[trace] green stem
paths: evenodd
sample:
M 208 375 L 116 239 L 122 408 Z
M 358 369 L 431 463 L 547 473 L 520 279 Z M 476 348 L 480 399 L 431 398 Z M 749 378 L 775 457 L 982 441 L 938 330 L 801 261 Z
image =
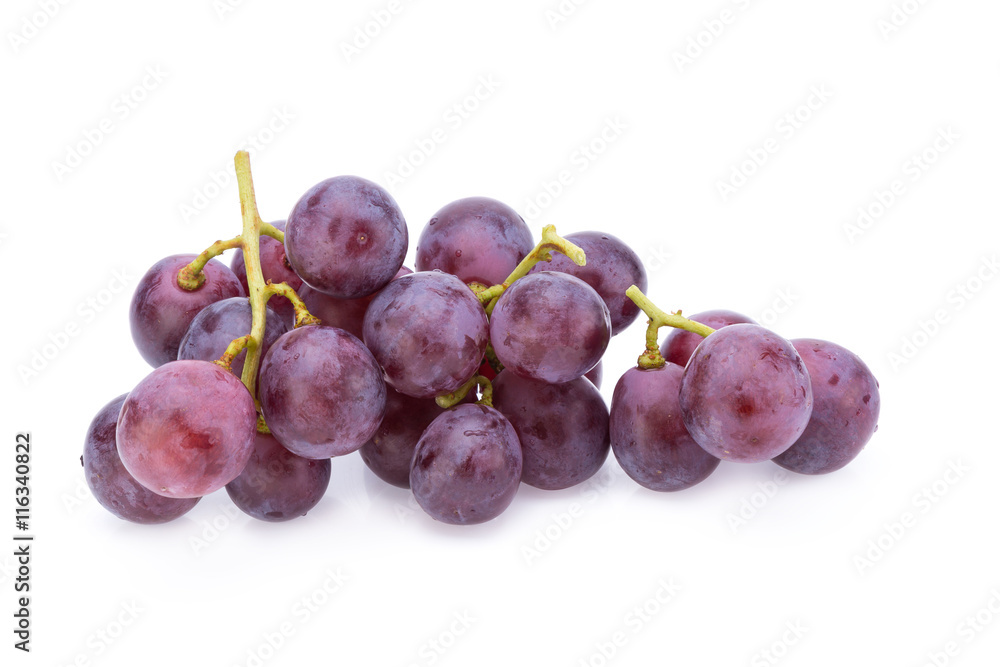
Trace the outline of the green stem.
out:
M 483 396 L 476 404 L 492 407 L 492 401 L 493 391 L 492 384 L 489 379 L 484 376 L 476 374 L 455 391 L 451 393 L 438 396 L 435 400 L 438 406 L 447 409 L 452 407 L 463 401 L 471 389 L 478 385 L 482 390 Z
M 706 337 L 716 330 L 682 316 L 680 312 L 668 313 L 655 306 L 634 284 L 626 291 L 626 295 L 649 317 L 649 321 L 646 334 L 646 347 L 644 353 L 638 359 L 639 368 L 650 369 L 660 368 L 665 365 L 665 361 L 660 353 L 658 343 L 658 331 L 661 326 L 668 326 L 684 330 Z
M 178 274 L 178 285 L 184 289 L 190 291 L 197 289 L 205 282 L 204 267 L 209 261 L 227 250 L 243 246 L 244 239 L 242 235 L 225 241 L 217 241 L 195 258 L 192 262 L 181 269 Z
M 477 294 L 481 304 L 486 308 L 488 314 L 491 313 L 496 300 L 517 280 L 528 274 L 535 265 L 542 261 L 552 261 L 551 251 L 557 251 L 569 257 L 576 264 L 583 267 L 586 263 L 586 256 L 584 251 L 578 246 L 558 235 L 554 225 L 546 225 L 542 231 L 542 239 L 536 246 L 517 266 L 503 283 L 487 288 Z
M 269 223 L 262 223 L 260 230 L 260 235 L 268 236 L 284 244 L 284 233 Z
M 265 296 L 266 284 L 263 277 L 259 254 L 259 240 L 261 228 L 264 224 L 258 214 L 248 153 L 240 150 L 235 157 L 235 168 L 239 190 L 243 223 L 243 254 L 247 278 L 252 316 L 252 325 L 247 344 L 247 354 L 242 373 L 242 381 L 256 401 L 256 380 L 265 325 Z
M 269 283 L 265 286 L 264 293 L 265 303 L 272 295 L 279 295 L 289 300 L 294 308 L 295 316 L 295 328 L 310 325 L 317 325 L 321 324 L 321 320 L 310 313 L 304 303 L 295 291 L 286 283 L 282 282 L 277 284 Z
M 232 372 L 232 363 L 236 357 L 246 348 L 250 341 L 250 336 L 248 335 L 236 339 L 231 342 L 223 354 L 222 357 L 214 362 L 222 367 L 227 371 Z

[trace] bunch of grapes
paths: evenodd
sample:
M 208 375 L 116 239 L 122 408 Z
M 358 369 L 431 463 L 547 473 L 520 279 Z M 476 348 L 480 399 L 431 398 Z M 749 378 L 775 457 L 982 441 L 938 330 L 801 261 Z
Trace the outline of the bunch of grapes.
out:
M 411 489 L 418 504 L 437 521 L 469 525 L 493 519 L 509 506 L 521 482 L 543 489 L 566 489 L 596 474 L 612 450 L 624 470 L 641 485 L 664 492 L 684 489 L 706 478 L 723 459 L 748 462 L 770 459 L 797 473 L 818 474 L 838 469 L 856 456 L 875 430 L 879 407 L 878 385 L 862 361 L 840 346 L 815 339 L 788 341 L 734 313 L 719 310 L 689 319 L 660 311 L 645 297 L 646 273 L 636 253 L 611 234 L 584 232 L 560 237 L 549 225 L 537 245 L 520 215 L 497 200 L 472 196 L 447 205 L 432 217 L 419 236 L 414 273 L 402 265 L 408 248 L 407 226 L 398 205 L 384 188 L 361 178 L 345 176 L 324 180 L 302 195 L 285 222 L 263 223 L 257 212 L 247 153 L 235 157 L 243 215 L 243 233 L 195 255 L 171 255 L 152 266 L 137 286 L 129 311 L 133 340 L 154 370 L 127 394 L 108 402 L 89 426 L 82 459 L 88 484 L 100 503 L 120 518 L 140 523 L 167 522 L 189 511 L 202 496 L 224 487 L 239 509 L 262 521 L 283 521 L 305 514 L 320 501 L 330 481 L 331 458 L 359 452 L 366 465 L 384 482 Z M 645 352 L 615 387 L 610 410 L 600 394 L 601 360 L 611 339 L 637 318 L 641 308 L 650 318 Z M 658 349 L 657 330 L 664 325 L 679 328 Z M 239 248 L 229 268 L 214 258 Z

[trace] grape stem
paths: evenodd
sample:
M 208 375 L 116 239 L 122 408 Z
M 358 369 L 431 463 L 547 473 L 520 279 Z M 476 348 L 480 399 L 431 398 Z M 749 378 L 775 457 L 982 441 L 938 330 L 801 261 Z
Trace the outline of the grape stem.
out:
M 646 347 L 644 353 L 638 357 L 638 367 L 645 369 L 656 369 L 664 366 L 666 362 L 659 351 L 658 340 L 658 332 L 660 327 L 667 326 L 684 330 L 706 337 L 716 330 L 682 316 L 681 311 L 673 313 L 667 313 L 656 306 L 633 284 L 625 293 L 649 318 L 646 336 Z
M 178 273 L 177 281 L 179 286 L 188 291 L 196 290 L 204 284 L 205 276 L 202 270 L 209 261 L 228 250 L 243 247 L 244 240 L 242 235 L 225 241 L 218 240 L 195 258 L 192 262 L 181 269 Z
M 465 399 L 469 391 L 474 387 L 478 385 L 482 391 L 482 397 L 476 404 L 492 407 L 492 399 L 493 391 L 492 384 L 489 379 L 484 376 L 476 374 L 454 392 L 437 396 L 435 400 L 438 406 L 445 409 L 451 408 Z
M 578 246 L 558 235 L 554 225 L 546 225 L 542 231 L 542 239 L 535 247 L 517 266 L 504 282 L 478 292 L 477 296 L 486 309 L 487 314 L 491 314 L 497 300 L 514 282 L 528 274 L 535 265 L 542 261 L 551 261 L 552 257 L 551 252 L 556 251 L 565 255 L 579 266 L 584 266 L 586 262 L 585 252 Z

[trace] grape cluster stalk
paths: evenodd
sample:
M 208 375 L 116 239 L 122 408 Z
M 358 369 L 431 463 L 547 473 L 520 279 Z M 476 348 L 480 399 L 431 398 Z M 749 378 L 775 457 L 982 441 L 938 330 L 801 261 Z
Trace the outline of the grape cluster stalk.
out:
M 556 492 L 582 483 L 602 469 L 611 453 L 632 480 L 653 491 L 674 492 L 701 483 L 724 461 L 750 463 L 771 460 L 788 470 L 807 475 L 831 473 L 855 459 L 878 427 L 879 385 L 859 356 L 821 338 L 788 340 L 731 310 L 710 310 L 690 318 L 662 311 L 645 295 L 647 276 L 639 256 L 616 236 L 595 230 L 561 236 L 548 225 L 537 242 L 517 211 L 500 201 L 479 195 L 448 203 L 432 216 L 419 235 L 414 272 L 403 265 L 410 238 L 403 212 L 387 190 L 356 175 L 329 177 L 306 191 L 283 220 L 265 223 L 258 213 L 248 153 L 240 151 L 235 159 L 242 218 L 241 235 L 214 243 L 198 255 L 175 255 L 157 261 L 139 282 L 130 305 L 130 326 L 137 351 L 154 368 L 136 387 L 106 404 L 88 427 L 82 460 L 88 485 L 100 503 L 120 519 L 145 524 L 168 522 L 192 510 L 202 496 L 224 488 L 238 509 L 261 521 L 280 522 L 305 515 L 322 501 L 337 459 L 357 453 L 376 478 L 409 491 L 432 519 L 450 524 L 475 524 L 496 519 L 511 505 L 521 484 Z M 608 343 L 643 312 L 648 318 L 643 355 L 619 377 L 608 406 L 600 392 Z M 664 325 L 675 330 L 661 345 L 658 332 Z M 236 249 L 229 268 L 217 257 Z

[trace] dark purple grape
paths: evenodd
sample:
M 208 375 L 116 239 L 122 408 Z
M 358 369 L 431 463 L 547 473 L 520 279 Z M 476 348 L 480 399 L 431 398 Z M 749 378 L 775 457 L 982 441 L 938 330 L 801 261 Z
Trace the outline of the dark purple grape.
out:
M 624 293 L 633 284 L 645 293 L 647 286 L 647 275 L 642 262 L 636 253 L 620 239 L 609 234 L 593 231 L 571 233 L 563 238 L 582 248 L 586 255 L 586 264 L 580 267 L 563 254 L 553 251 L 551 262 L 541 262 L 532 269 L 532 273 L 544 271 L 557 271 L 576 276 L 591 286 L 605 302 L 609 310 L 613 335 L 620 333 L 637 318 L 640 310 Z
M 103 407 L 91 422 L 86 435 L 82 461 L 88 486 L 100 504 L 119 518 L 141 524 L 156 524 L 168 522 L 181 516 L 193 508 L 201 498 L 170 498 L 154 493 L 142 485 L 125 469 L 118 452 L 116 438 L 116 431 L 119 414 L 127 394 L 123 394 Z
M 611 336 L 611 325 L 607 306 L 598 294 L 582 280 L 565 273 L 545 271 L 528 275 L 514 282 L 497 301 L 490 319 L 490 338 L 498 359 L 507 368 L 520 375 L 552 383 L 565 382 L 582 376 L 599 362 L 607 347 Z
M 358 449 L 376 432 L 385 410 L 386 390 L 378 365 L 370 352 L 356 337 L 340 329 L 324 326 L 305 326 L 286 333 L 275 342 L 263 360 L 260 377 L 259 396 L 264 418 L 275 438 L 290 451 L 305 458 L 319 459 L 348 454 Z
M 181 342 L 178 352 L 178 359 L 197 359 L 207 361 L 214 361 L 220 359 L 231 342 L 250 333 L 252 325 L 251 307 L 248 298 L 235 297 L 213 303 L 205 308 L 195 317 Z M 271 307 L 266 307 L 265 328 L 261 350 L 262 357 L 274 342 L 289 329 L 286 324 Z M 232 362 L 232 372 L 237 377 L 241 377 L 246 355 L 245 349 Z
M 364 340 L 383 369 L 386 381 L 399 392 L 419 398 L 428 398 L 454 391 L 470 378 L 480 365 L 488 339 L 488 322 L 483 308 L 471 290 L 455 276 L 437 271 L 408 274 L 394 280 L 375 297 L 369 307 L 364 320 Z
M 253 448 L 257 417 L 254 401 L 246 388 L 235 376 L 213 363 L 199 360 L 182 360 L 168 363 L 156 369 L 140 382 L 126 398 L 119 417 L 116 434 L 118 450 L 125 468 L 144 486 L 162 495 L 174 498 L 190 498 L 203 496 L 223 487 L 240 473 L 248 461 Z
M 133 341 L 144 359 L 155 368 L 176 360 L 180 343 L 194 317 L 209 304 L 231 297 L 246 296 L 237 278 L 229 268 L 217 260 L 210 260 L 203 269 L 206 280 L 199 288 L 188 292 L 177 284 L 177 273 L 194 260 L 196 255 L 171 255 L 154 264 L 140 280 L 131 300 L 129 317 Z
M 361 457 L 371 470 L 380 478 L 389 483 L 402 488 L 409 488 L 410 467 L 416 445 L 427 426 L 443 411 L 434 400 L 414 398 L 398 392 L 387 386 L 386 410 L 385 415 L 376 433 L 360 449 Z
M 423 229 L 416 250 L 416 271 L 440 270 L 455 275 L 464 283 L 477 282 L 487 286 L 502 283 L 513 271 L 519 263 L 534 247 L 531 233 L 524 221 L 513 209 L 499 201 L 484 197 L 471 197 L 452 202 L 438 211 Z
M 309 312 L 320 319 L 324 325 L 343 329 L 359 338 L 363 338 L 363 321 L 365 313 L 375 294 L 355 299 L 342 299 L 325 294 L 305 285 L 298 292 L 306 307 Z M 399 269 L 394 279 L 414 272 L 404 266 Z
M 284 244 L 271 237 L 262 235 L 260 239 L 259 254 L 263 278 L 275 284 L 284 282 L 297 292 L 303 285 L 303 281 L 292 269 L 287 259 Z M 277 294 L 268 300 L 268 306 L 276 311 L 289 328 L 293 328 L 295 319 L 293 306 L 289 300 Z M 243 287 L 245 293 L 249 296 L 249 288 L 242 250 L 237 250 L 231 262 L 231 268 Z M 282 232 L 285 228 L 285 220 L 270 223 Z
M 290 265 L 305 283 L 320 291 L 339 298 L 354 299 L 374 293 L 390 281 L 400 268 L 406 253 L 408 240 L 406 224 L 398 205 L 387 191 L 371 181 L 352 176 L 340 176 L 323 181 L 306 192 L 294 207 L 288 218 L 285 234 L 286 255 Z
M 610 414 L 611 447 L 619 464 L 630 477 L 644 487 L 656 491 L 676 491 L 688 488 L 704 480 L 718 467 L 720 460 L 708 453 L 691 438 L 682 420 L 679 402 L 679 391 L 684 369 L 677 365 L 668 363 L 661 368 L 647 370 L 632 368 L 622 375 L 614 390 Z
M 670 333 L 660 347 L 661 354 L 667 362 L 676 364 L 682 367 L 686 365 L 691 355 L 704 338 L 698 334 L 680 329 L 672 329 Z M 703 324 L 713 329 L 717 329 L 734 324 L 743 323 L 757 324 L 751 318 L 733 311 L 719 309 L 707 311 L 688 317 L 693 321 Z
M 600 389 L 603 377 L 603 361 L 599 361 L 592 369 L 585 374 L 585 376 L 596 388 Z
M 241 474 L 226 486 L 227 493 L 240 510 L 261 521 L 276 522 L 286 521 L 304 515 L 319 503 L 327 489 L 331 475 L 331 459 L 313 460 L 298 456 L 289 451 L 270 435 L 257 433 L 254 449 L 249 461 Z
M 876 430 L 880 409 L 880 395 L 878 382 L 864 362 L 850 351 L 834 343 L 815 339 L 795 339 L 792 343 L 801 356 L 811 379 L 814 404 L 808 425 L 797 441 L 787 450 L 773 460 L 788 470 L 805 474 L 825 474 L 842 468 L 859 454 Z
M 520 441 L 523 457 L 522 482 L 537 488 L 551 490 L 568 488 L 587 480 L 600 469 L 607 457 L 610 445 L 608 409 L 599 391 L 590 381 L 582 377 L 558 385 L 521 377 L 506 370 L 499 374 L 493 384 L 493 404 L 512 424 Z
M 756 324 L 735 324 L 720 329 L 706 338 L 695 351 L 685 369 L 679 395 L 683 421 L 692 437 L 709 453 L 724 460 L 755 462 L 773 458 L 790 447 L 806 428 L 812 408 L 813 396 L 808 372 L 800 356 L 789 341 Z
M 522 453 L 515 430 L 508 420 L 496 409 L 476 404 L 462 404 L 438 416 L 424 432 L 415 449 L 410 475 L 410 484 L 417 502 L 432 518 L 446 523 L 467 525 L 481 523 L 494 518 L 510 505 L 518 488 L 522 470 Z

